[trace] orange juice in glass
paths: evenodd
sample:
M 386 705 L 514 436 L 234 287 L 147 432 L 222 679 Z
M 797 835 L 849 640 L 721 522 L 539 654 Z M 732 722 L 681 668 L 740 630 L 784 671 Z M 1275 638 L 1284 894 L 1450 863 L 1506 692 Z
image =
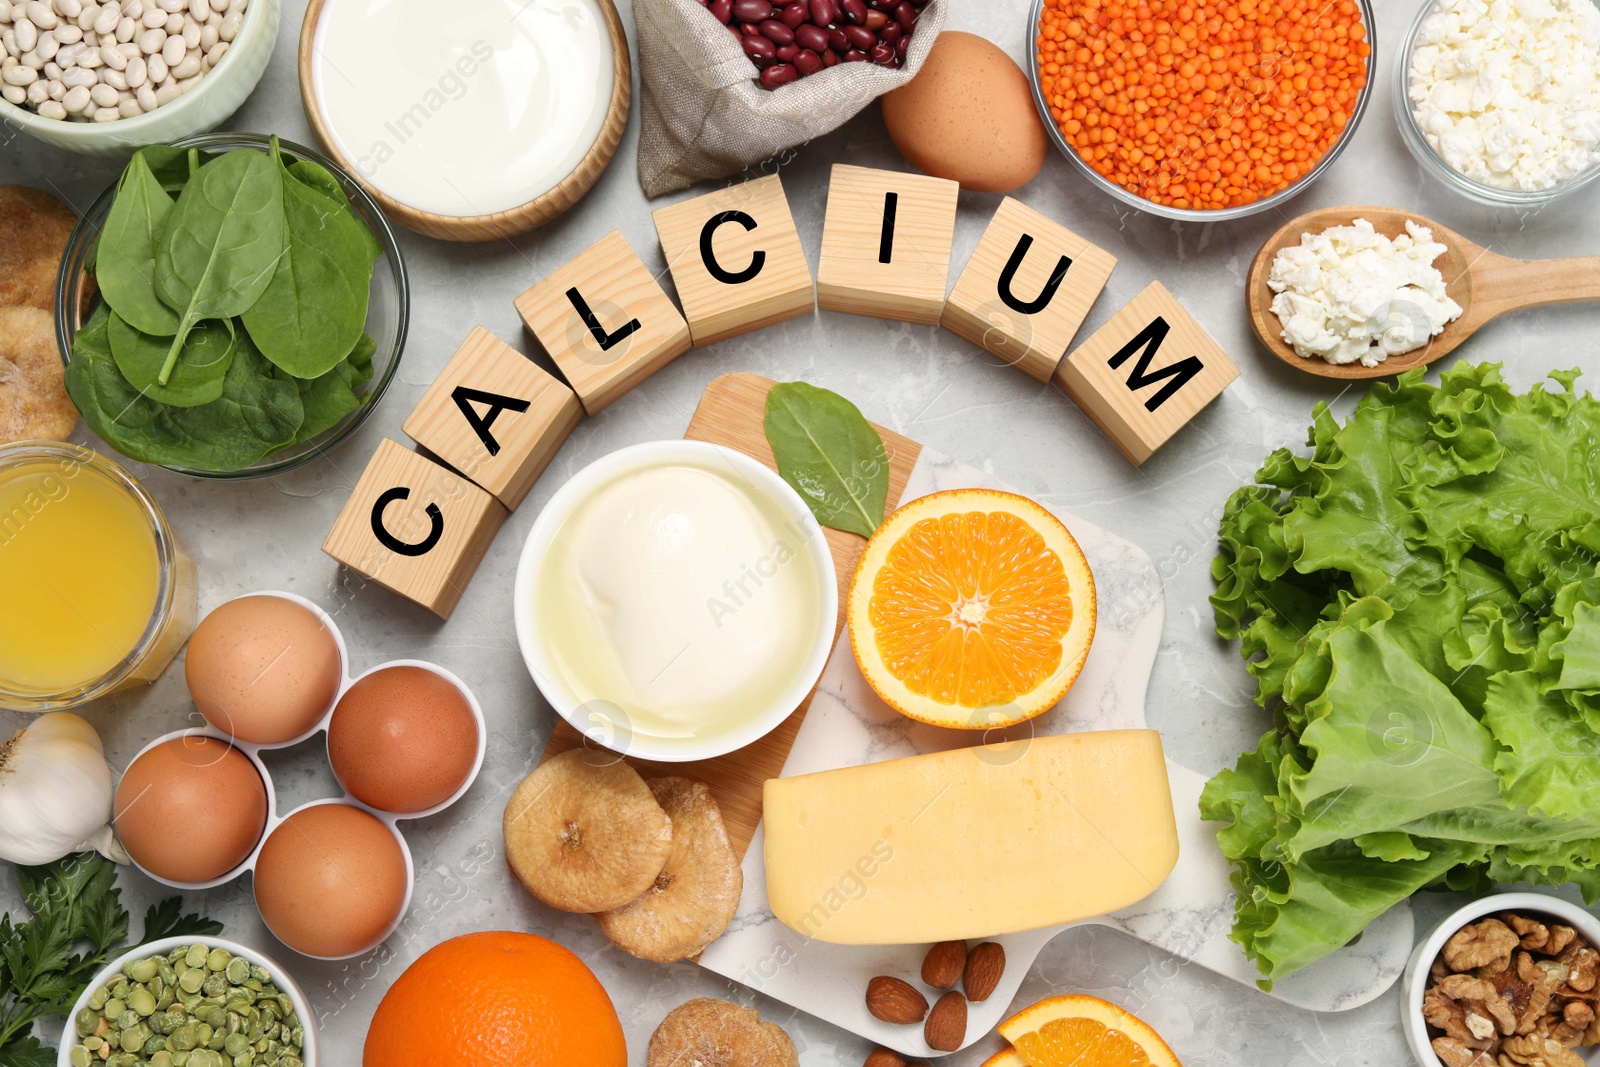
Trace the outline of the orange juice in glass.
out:
M 196 571 L 149 492 L 121 466 L 82 446 L 53 442 L 21 442 L 0 446 L 0 708 L 39 712 L 75 706 L 121 688 L 151 682 L 163 672 L 194 627 L 197 604 Z

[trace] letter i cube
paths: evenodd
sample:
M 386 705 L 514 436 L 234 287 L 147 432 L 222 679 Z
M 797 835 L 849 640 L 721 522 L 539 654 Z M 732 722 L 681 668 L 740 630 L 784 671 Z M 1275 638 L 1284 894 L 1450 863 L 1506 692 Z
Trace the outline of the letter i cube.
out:
M 1116 257 L 1013 198 L 1005 197 L 946 302 L 941 322 L 945 328 L 1040 381 L 1048 382 L 1116 266 Z
M 922 175 L 835 164 L 832 169 L 817 282 L 818 302 L 822 309 L 915 323 L 938 324 L 945 301 L 960 187 L 955 181 Z
M 515 305 L 526 325 L 550 355 L 590 415 L 595 414 L 690 347 L 689 325 L 621 233 L 615 230 L 516 298 Z
M 1225 353 L 1161 283 L 1154 282 L 1062 362 L 1053 378 L 1133 465 L 1142 464 L 1240 375 Z

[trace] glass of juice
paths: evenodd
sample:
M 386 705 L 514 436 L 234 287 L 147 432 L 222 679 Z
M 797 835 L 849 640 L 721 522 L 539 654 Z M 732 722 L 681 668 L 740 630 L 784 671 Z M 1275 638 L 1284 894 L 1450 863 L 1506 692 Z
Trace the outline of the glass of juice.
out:
M 88 448 L 68 443 L 24 441 L 0 446 L 0 708 L 37 713 L 75 706 L 117 690 L 156 680 L 194 629 L 197 607 L 196 570 L 153 498 L 123 467 Z

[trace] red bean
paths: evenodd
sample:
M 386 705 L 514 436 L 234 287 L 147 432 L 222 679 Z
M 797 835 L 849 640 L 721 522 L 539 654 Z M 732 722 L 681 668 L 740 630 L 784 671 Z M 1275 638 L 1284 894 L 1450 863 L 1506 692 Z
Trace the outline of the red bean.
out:
M 865 23 L 867 10 L 863 0 L 841 0 L 841 7 L 846 21 L 852 24 L 859 25 Z
M 852 47 L 864 51 L 869 51 L 878 41 L 877 36 L 869 29 L 863 26 L 847 26 L 842 31 Z
M 842 55 L 851 48 L 850 43 L 842 28 L 835 27 L 828 30 L 830 49 Z
M 806 4 L 797 0 L 783 8 L 778 17 L 786 25 L 792 29 L 796 29 L 809 20 L 809 13 Z
M 840 54 L 830 49 L 822 54 L 823 58 L 823 64 L 825 68 L 836 66 L 840 61 Z
M 820 54 L 829 48 L 829 36 L 827 31 L 809 23 L 796 28 L 794 34 L 795 42 L 804 48 Z
M 769 91 L 791 83 L 797 80 L 799 75 L 795 67 L 787 64 L 775 64 L 762 71 L 759 78 L 760 84 Z
M 785 45 L 794 43 L 794 31 L 781 21 L 768 19 L 760 23 L 758 28 L 761 34 L 778 45 Z
M 893 45 L 879 43 L 870 50 L 871 61 L 881 66 L 891 67 L 896 65 L 896 55 Z
M 868 53 L 852 48 L 843 55 L 842 62 L 861 62 L 869 59 Z
M 883 43 L 894 45 L 903 35 L 905 31 L 900 26 L 897 22 L 890 22 L 884 27 L 879 36 Z
M 726 25 L 731 21 L 733 6 L 733 0 L 712 0 L 708 7 L 711 12 L 722 24 Z
M 770 40 L 763 36 L 745 36 L 742 42 L 744 51 L 759 65 L 771 64 L 776 58 L 776 47 Z
M 908 34 L 899 39 L 895 44 L 896 53 L 898 58 L 903 62 L 907 56 L 912 35 Z
M 801 49 L 793 62 L 797 70 L 801 76 L 808 76 L 819 72 L 825 67 L 825 63 L 820 54 L 816 51 L 808 49 Z
M 914 28 L 918 18 L 918 11 L 909 2 L 901 2 L 893 9 L 893 16 L 898 25 L 908 32 Z
M 733 7 L 733 15 L 742 21 L 749 22 L 758 22 L 772 17 L 773 11 L 772 5 L 766 0 L 735 0 Z
M 793 43 L 777 47 L 776 56 L 778 62 L 793 64 L 801 49 Z
M 868 11 L 865 23 L 867 28 L 876 32 L 882 29 L 889 22 L 889 16 L 880 10 L 873 9 Z
M 747 37 L 760 36 L 759 25 L 750 23 L 741 23 L 739 26 L 739 31 L 742 36 Z

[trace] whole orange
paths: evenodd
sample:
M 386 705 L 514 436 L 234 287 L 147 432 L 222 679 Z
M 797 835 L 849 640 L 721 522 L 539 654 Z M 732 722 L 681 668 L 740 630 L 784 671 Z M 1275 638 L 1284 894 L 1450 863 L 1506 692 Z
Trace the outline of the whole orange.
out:
M 520 1067 L 627 1067 L 624 1032 L 607 992 L 583 961 L 561 945 L 535 935 L 513 932 L 483 932 L 458 937 L 435 946 L 410 966 L 389 989 L 373 1017 L 364 1048 L 363 1067 L 397 1067 L 408 1064 L 516 1064 Z

